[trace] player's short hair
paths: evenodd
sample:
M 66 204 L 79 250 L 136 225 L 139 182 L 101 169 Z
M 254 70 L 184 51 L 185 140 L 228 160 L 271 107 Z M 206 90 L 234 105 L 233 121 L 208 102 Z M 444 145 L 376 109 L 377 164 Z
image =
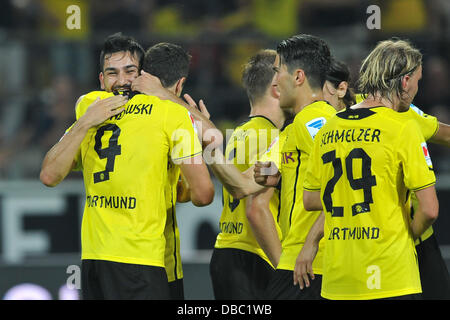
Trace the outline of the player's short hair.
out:
M 330 66 L 331 58 L 330 50 L 326 42 L 320 38 L 312 35 L 304 34 L 299 34 L 282 41 L 277 45 L 277 52 L 281 58 L 281 62 L 287 65 L 287 68 L 290 73 L 297 69 L 303 69 L 311 87 L 313 88 L 322 90 L 325 80 L 326 75 Z
M 143 64 L 143 70 L 159 78 L 164 88 L 172 86 L 180 79 L 188 76 L 191 57 L 188 52 L 184 50 L 181 46 L 175 44 L 162 42 L 154 45 L 146 51 Z
M 326 80 L 330 82 L 335 88 L 338 88 L 339 84 L 344 81 L 350 83 L 351 79 L 350 72 L 348 66 L 342 61 L 338 60 L 334 57 L 332 57 L 330 67 L 326 75 Z M 350 106 L 356 103 L 356 100 L 354 92 L 352 88 L 348 87 L 345 95 L 342 100 L 346 106 Z
M 394 38 L 389 40 L 380 41 L 361 64 L 358 88 L 365 98 L 369 94 L 374 95 L 377 93 L 392 102 L 393 96 L 401 97 L 403 91 L 401 82 L 404 76 L 412 74 L 422 63 L 422 53 L 417 49 L 408 41 Z
M 267 89 L 271 85 L 274 75 L 275 75 L 274 64 L 277 54 L 275 50 L 266 49 L 260 51 L 252 57 L 249 60 L 245 65 L 242 76 L 242 82 L 248 96 L 250 103 L 254 103 L 259 99 L 263 97 Z
M 106 38 L 102 49 L 100 55 L 100 68 L 103 72 L 105 58 L 117 52 L 128 52 L 132 55 L 138 57 L 139 66 L 137 67 L 141 68 L 145 52 L 141 45 L 133 38 L 129 36 L 126 36 L 119 32 L 111 35 Z

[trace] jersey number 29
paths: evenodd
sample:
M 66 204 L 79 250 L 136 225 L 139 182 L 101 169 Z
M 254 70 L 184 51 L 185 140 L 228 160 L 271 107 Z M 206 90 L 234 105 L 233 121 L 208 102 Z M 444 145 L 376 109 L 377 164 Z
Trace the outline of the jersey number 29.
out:
M 376 178 L 371 171 L 371 164 L 372 160 L 368 154 L 361 148 L 354 148 L 345 159 L 345 163 L 348 181 L 353 190 L 363 190 L 364 197 L 364 201 L 360 203 L 356 203 L 352 205 L 352 215 L 354 216 L 358 214 L 370 211 L 370 204 L 373 203 L 372 191 L 372 187 L 376 185 Z M 336 184 L 343 174 L 343 165 L 341 159 L 336 157 L 336 151 L 332 150 L 322 155 L 322 160 L 324 164 L 328 163 L 332 163 L 334 170 L 334 176 L 330 179 L 326 185 L 323 196 L 323 199 L 327 212 L 331 213 L 332 217 L 342 217 L 344 213 L 343 207 L 334 207 L 332 201 L 332 194 Z M 355 179 L 353 173 L 353 161 L 356 159 L 361 159 L 362 165 L 362 170 L 361 177 Z

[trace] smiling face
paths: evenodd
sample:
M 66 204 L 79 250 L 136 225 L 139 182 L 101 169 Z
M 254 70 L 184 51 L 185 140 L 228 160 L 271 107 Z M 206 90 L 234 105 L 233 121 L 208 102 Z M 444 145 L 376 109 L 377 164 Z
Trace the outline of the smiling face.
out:
M 120 51 L 107 56 L 105 56 L 103 69 L 99 76 L 99 79 L 101 84 L 101 88 L 108 92 L 119 91 L 129 91 L 131 88 L 131 82 L 139 76 L 139 60 L 137 56 L 130 53 L 131 52 Z

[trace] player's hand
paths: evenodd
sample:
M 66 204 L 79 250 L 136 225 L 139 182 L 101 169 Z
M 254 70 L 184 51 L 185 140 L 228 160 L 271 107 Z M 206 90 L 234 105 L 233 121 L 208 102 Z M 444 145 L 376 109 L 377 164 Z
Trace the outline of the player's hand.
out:
M 197 128 L 199 128 L 199 138 L 202 143 L 203 148 L 209 147 L 209 151 L 212 151 L 222 147 L 224 141 L 222 132 L 218 129 L 210 119 L 210 115 L 203 100 L 200 100 L 198 106 L 194 99 L 188 94 L 184 94 L 183 96 L 189 106 L 188 110 L 194 118 Z
M 315 276 L 313 271 L 312 264 L 318 250 L 318 244 L 312 244 L 305 243 L 296 260 L 293 276 L 293 280 L 294 286 L 298 284 L 301 290 L 305 288 L 310 286 L 311 281 L 315 279 Z
M 188 104 L 193 108 L 198 109 L 201 113 L 206 119 L 210 119 L 210 113 L 209 113 L 203 100 L 201 98 L 199 101 L 198 106 L 196 103 L 189 94 L 185 93 L 183 96 Z
M 116 115 L 120 113 L 124 110 L 124 106 L 128 101 L 128 96 L 119 95 L 115 95 L 115 96 L 104 99 L 97 98 L 88 108 L 85 114 L 78 120 L 83 122 L 90 127 L 96 126 L 102 123 L 111 117 Z
M 256 161 L 254 168 L 254 178 L 255 182 L 263 186 L 268 187 L 274 187 L 278 184 L 280 177 L 280 172 L 276 166 L 274 162 L 264 162 Z
M 131 88 L 132 91 L 137 91 L 143 94 L 156 96 L 160 98 L 165 98 L 165 90 L 168 90 L 163 87 L 159 78 L 148 73 L 142 70 L 141 71 L 141 75 L 136 78 L 132 83 Z

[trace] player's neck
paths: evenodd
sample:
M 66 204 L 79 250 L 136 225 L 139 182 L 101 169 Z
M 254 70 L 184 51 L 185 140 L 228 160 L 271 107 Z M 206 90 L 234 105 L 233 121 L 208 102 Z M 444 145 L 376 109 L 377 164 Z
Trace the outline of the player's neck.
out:
M 251 111 L 249 116 L 263 116 L 267 118 L 279 129 L 282 127 L 285 120 L 285 116 L 283 112 L 279 106 L 279 100 L 274 98 L 266 98 L 259 101 L 251 106 Z
M 299 113 L 302 110 L 307 106 L 317 101 L 324 100 L 322 90 L 316 90 L 309 87 L 306 87 L 299 90 L 299 94 L 297 96 L 297 102 L 293 110 L 295 114 Z
M 360 103 L 355 105 L 351 107 L 352 109 L 365 108 L 377 107 L 380 106 L 389 108 L 394 110 L 397 111 L 402 108 L 401 105 L 399 98 L 393 97 L 392 101 L 380 95 L 374 94 L 376 95 L 368 95 L 367 98 Z

